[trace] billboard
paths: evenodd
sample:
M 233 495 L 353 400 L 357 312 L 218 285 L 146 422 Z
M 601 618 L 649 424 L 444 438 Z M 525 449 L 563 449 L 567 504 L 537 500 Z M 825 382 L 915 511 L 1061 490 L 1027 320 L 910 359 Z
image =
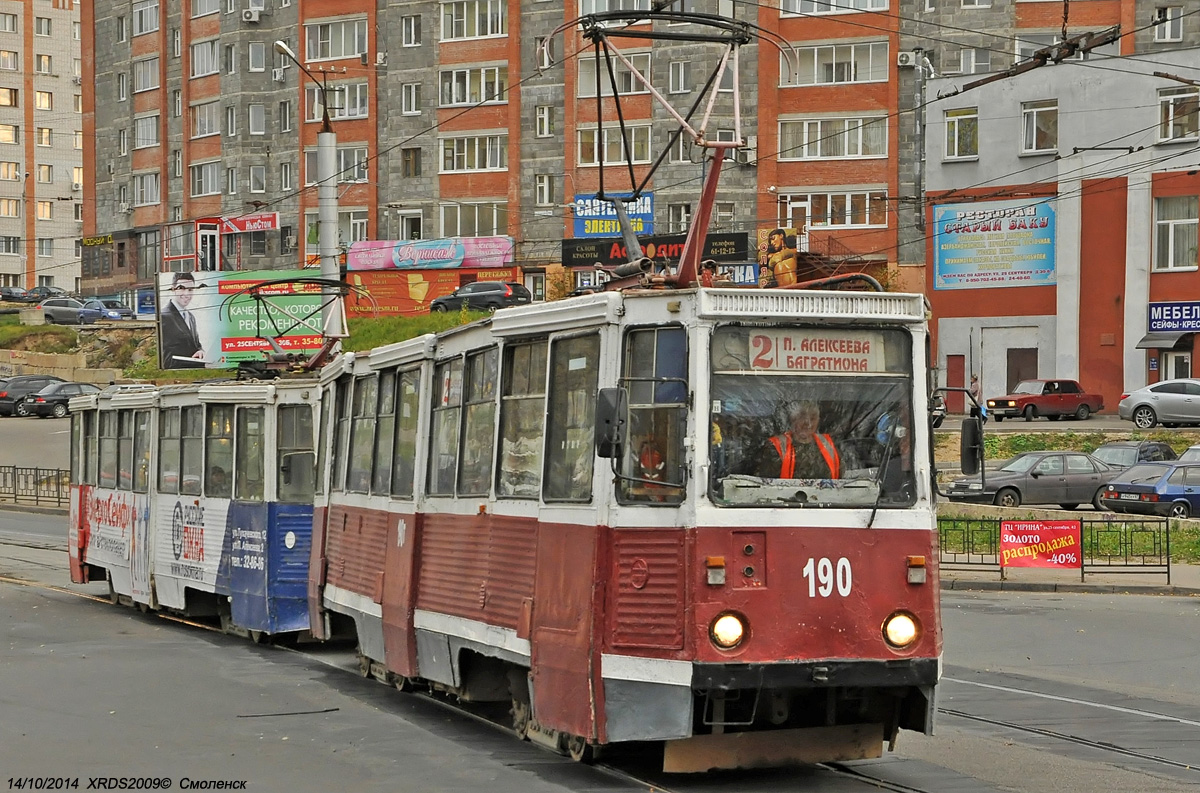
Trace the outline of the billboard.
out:
M 246 295 L 227 300 L 242 289 L 266 281 L 313 276 L 311 271 L 202 271 L 158 274 L 158 300 L 159 366 L 163 369 L 199 368 L 234 368 L 240 361 L 260 360 L 270 346 L 260 335 L 283 333 L 278 343 L 284 350 L 310 354 L 321 347 L 323 337 L 308 326 L 291 327 L 299 320 L 311 318 L 314 326 L 320 328 L 321 288 L 310 284 L 282 284 L 272 289 L 270 300 L 257 301 Z
M 352 244 L 347 257 L 347 270 L 354 271 L 423 268 L 499 268 L 513 261 L 514 242 L 508 235 L 487 237 L 469 237 L 423 240 L 381 241 L 363 241 Z
M 574 236 L 578 238 L 619 236 L 622 234 L 613 202 L 599 200 L 595 194 L 576 194 L 573 205 L 574 219 Z M 654 233 L 653 212 L 654 205 L 652 192 L 642 193 L 636 202 L 625 205 L 635 235 L 650 235 Z M 632 192 L 609 194 L 615 198 L 630 198 Z
M 562 245 L 562 264 L 568 267 L 599 266 L 607 267 L 625 264 L 628 260 L 623 239 L 613 238 L 585 240 L 564 239 Z M 706 236 L 701 258 L 725 262 L 747 262 L 749 258 L 747 235 L 743 233 L 711 233 Z M 679 261 L 686 238 L 686 234 L 638 237 L 645 256 L 663 261 Z
M 1055 210 L 1051 199 L 1027 199 L 938 205 L 934 206 L 934 288 L 938 290 L 1056 285 L 1055 250 Z
M 428 313 L 433 299 L 450 294 L 464 282 L 463 272 L 455 269 L 411 269 L 350 272 L 347 278 L 352 284 L 368 293 L 369 298 L 356 290 L 347 297 L 345 306 L 348 317 L 415 315 Z M 515 281 L 518 275 L 515 267 L 470 271 L 471 281 Z

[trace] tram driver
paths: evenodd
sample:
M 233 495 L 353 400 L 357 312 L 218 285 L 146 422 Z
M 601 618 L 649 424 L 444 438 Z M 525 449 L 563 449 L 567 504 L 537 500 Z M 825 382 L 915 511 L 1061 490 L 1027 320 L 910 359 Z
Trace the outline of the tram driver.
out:
M 758 475 L 765 478 L 800 479 L 836 479 L 841 477 L 841 461 L 837 445 L 829 434 L 819 433 L 820 407 L 815 401 L 803 400 L 787 404 L 787 421 L 785 430 L 771 437 L 764 445 L 760 456 Z

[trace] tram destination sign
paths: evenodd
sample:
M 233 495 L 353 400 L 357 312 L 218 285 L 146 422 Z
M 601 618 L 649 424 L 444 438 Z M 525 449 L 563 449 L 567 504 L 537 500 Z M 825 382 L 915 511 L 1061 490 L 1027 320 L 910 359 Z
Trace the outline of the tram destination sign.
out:
M 618 237 L 594 239 L 564 239 L 562 245 L 562 264 L 568 267 L 610 267 L 628 263 L 628 257 L 623 239 Z M 749 262 L 748 236 L 744 233 L 711 233 L 706 236 L 701 258 L 724 262 Z M 644 256 L 666 262 L 679 260 L 686 238 L 686 234 L 638 236 Z
M 749 336 L 749 361 L 751 370 L 846 373 L 865 373 L 885 371 L 884 343 L 881 334 L 871 331 L 854 331 L 806 329 L 753 330 Z
M 1200 301 L 1176 301 L 1174 302 L 1154 302 L 1148 304 L 1148 332 L 1200 332 Z

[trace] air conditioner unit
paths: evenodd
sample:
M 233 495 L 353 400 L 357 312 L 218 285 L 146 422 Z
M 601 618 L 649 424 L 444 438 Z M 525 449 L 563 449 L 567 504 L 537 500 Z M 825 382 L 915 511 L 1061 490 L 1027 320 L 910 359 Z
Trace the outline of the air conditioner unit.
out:
M 77 85 L 81 85 L 82 83 L 82 77 L 80 76 L 73 76 L 72 79 L 73 84 Z
M 284 82 L 285 76 L 285 69 L 280 67 L 281 68 L 272 68 L 272 77 L 274 81 L 279 82 Z
M 257 23 L 260 21 L 261 9 L 244 9 L 242 12 L 241 18 L 243 22 L 253 23 Z
M 756 149 L 744 147 L 738 149 L 736 152 L 736 159 L 739 164 L 748 165 L 754 165 L 757 161 L 757 153 Z
M 118 209 L 119 213 L 130 213 L 130 203 L 124 202 L 119 204 Z
M 386 65 L 387 60 L 387 56 L 386 52 L 376 52 L 375 64 L 378 66 L 382 66 Z
M 915 67 L 917 64 L 917 55 L 913 52 L 902 51 L 897 53 L 897 67 Z
M 72 184 L 72 190 L 74 191 L 78 191 L 82 190 L 83 184 L 78 182 L 76 182 Z

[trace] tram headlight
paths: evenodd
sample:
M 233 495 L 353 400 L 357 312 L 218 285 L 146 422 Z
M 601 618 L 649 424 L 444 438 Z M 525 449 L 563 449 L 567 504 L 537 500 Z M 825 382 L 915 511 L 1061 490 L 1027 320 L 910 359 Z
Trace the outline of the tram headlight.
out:
M 710 628 L 710 637 L 713 643 L 719 648 L 728 650 L 737 647 L 743 640 L 746 633 L 746 626 L 743 618 L 735 614 L 727 612 L 719 615 L 712 622 Z
M 883 628 L 884 637 L 890 646 L 902 649 L 911 645 L 919 637 L 919 628 L 915 617 L 905 612 L 896 612 L 886 619 Z

